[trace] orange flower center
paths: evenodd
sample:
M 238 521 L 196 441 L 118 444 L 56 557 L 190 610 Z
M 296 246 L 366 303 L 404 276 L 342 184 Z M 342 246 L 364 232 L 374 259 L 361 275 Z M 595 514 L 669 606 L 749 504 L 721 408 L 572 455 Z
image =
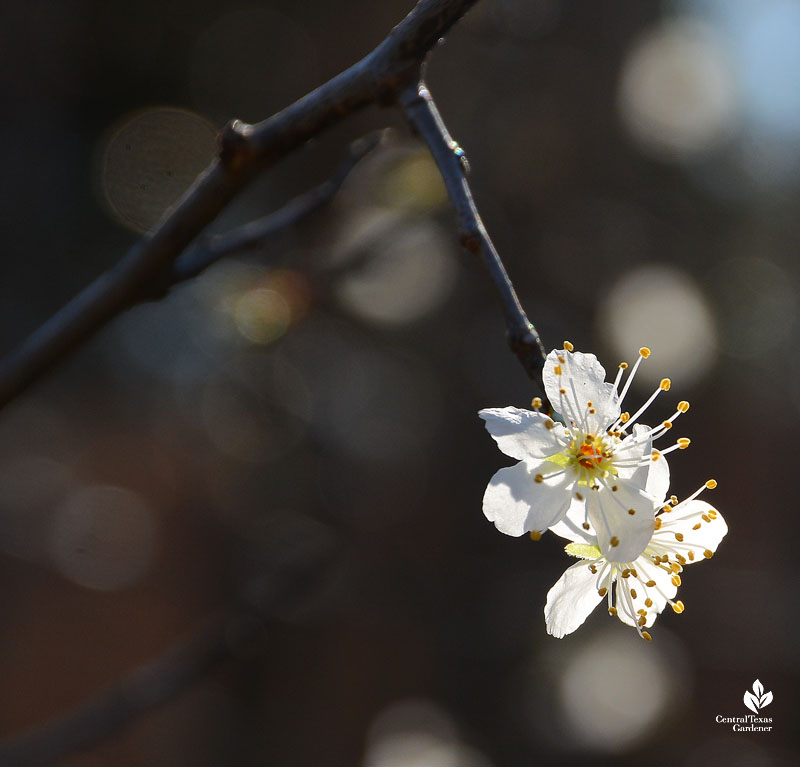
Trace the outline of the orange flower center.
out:
M 584 444 L 580 446 L 578 453 L 584 457 L 580 458 L 578 462 L 583 467 L 587 469 L 591 469 L 599 465 L 603 457 L 594 445 Z

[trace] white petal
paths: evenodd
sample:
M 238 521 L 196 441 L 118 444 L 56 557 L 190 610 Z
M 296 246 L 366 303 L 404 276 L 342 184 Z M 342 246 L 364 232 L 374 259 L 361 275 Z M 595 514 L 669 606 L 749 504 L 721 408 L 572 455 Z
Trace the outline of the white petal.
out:
M 598 541 L 603 554 L 611 561 L 625 563 L 632 562 L 643 552 L 650 542 L 654 528 L 655 503 L 654 499 L 637 486 L 618 477 L 612 484 L 618 490 L 604 489 L 588 492 L 588 510 L 590 523 L 597 533 Z M 612 539 L 616 539 L 616 545 L 612 545 Z
M 668 481 L 669 475 L 666 460 L 662 457 L 656 462 L 651 461 L 652 447 L 652 438 L 648 435 L 650 428 L 642 424 L 634 424 L 632 433 L 624 438 L 614 451 L 614 461 L 620 476 L 629 479 L 643 488 L 647 486 L 652 467 L 651 464 L 659 464 L 658 469 L 666 468 L 667 485 L 663 488 L 664 494 L 658 497 L 663 498 L 668 489 Z M 663 474 L 655 474 L 652 480 L 654 489 L 661 490 L 663 485 Z
M 548 633 L 559 638 L 576 630 L 584 621 L 602 599 L 596 588 L 596 575 L 591 572 L 588 562 L 584 560 L 568 568 L 548 593 L 544 613 Z
M 541 413 L 512 407 L 483 409 L 478 414 L 485 422 L 487 430 L 497 443 L 501 451 L 507 455 L 518 460 L 542 459 L 562 451 L 567 443 L 562 425 L 553 422 L 549 417 Z
M 559 520 L 566 511 L 570 501 L 569 484 L 573 482 L 563 474 L 553 479 L 548 479 L 537 483 L 534 478 L 537 472 L 529 469 L 523 461 L 512 467 L 501 469 L 492 478 L 486 490 L 483 501 L 483 510 L 486 517 L 503 533 L 514 536 L 519 536 L 531 531 L 544 531 Z M 557 465 L 545 464 L 553 469 L 558 470 Z
M 645 485 L 645 490 L 649 495 L 653 497 L 658 505 L 662 505 L 665 499 L 669 489 L 670 477 L 669 467 L 666 458 L 660 455 L 656 461 L 650 461 L 649 468 Z
M 654 535 L 654 540 L 668 548 L 672 548 L 687 559 L 686 564 L 703 561 L 706 551 L 714 552 L 729 529 L 723 518 L 712 506 L 701 500 L 693 500 L 676 505 L 672 512 L 665 512 L 659 515 L 663 525 Z M 676 534 L 682 537 L 683 541 L 677 542 Z M 690 559 L 688 551 L 693 553 L 694 557 Z M 713 511 L 715 518 L 708 514 Z
M 625 439 L 615 453 L 616 460 L 633 461 L 638 460 L 642 463 L 631 470 L 620 469 L 620 476 L 641 487 L 652 496 L 658 505 L 662 505 L 669 489 L 670 474 L 667 459 L 662 455 L 657 455 L 656 460 L 652 460 L 652 439 L 643 437 L 644 433 L 649 431 L 649 427 L 642 425 L 636 424 L 632 435 Z
M 563 518 L 549 529 L 555 534 L 572 541 L 581 542 L 597 545 L 597 538 L 593 527 L 589 524 L 589 529 L 584 529 L 583 524 L 587 521 L 586 508 L 586 498 L 588 491 L 584 488 L 580 488 L 576 485 L 572 490 L 572 497 L 570 505 Z M 576 499 L 576 490 L 581 494 L 583 500 Z
M 605 382 L 605 371 L 594 355 L 577 352 L 572 353 L 565 350 L 554 350 L 548 355 L 543 371 L 543 380 L 546 393 L 552 405 L 568 422 L 572 422 L 589 432 L 596 433 L 602 431 L 616 420 L 620 412 L 618 402 L 612 384 Z M 588 413 L 588 404 L 591 400 L 595 414 Z M 562 370 L 561 376 L 555 372 L 558 367 Z
M 637 625 L 639 615 L 637 611 L 642 608 L 647 611 L 644 627 L 650 627 L 658 616 L 665 608 L 669 599 L 675 596 L 677 588 L 672 581 L 672 574 L 656 566 L 647 557 L 640 557 L 634 563 L 638 578 L 631 576 L 627 579 L 619 577 L 617 581 L 616 604 L 619 618 L 622 622 L 632 626 Z M 652 580 L 657 584 L 651 587 L 645 585 Z M 651 607 L 646 604 L 647 598 L 652 600 Z

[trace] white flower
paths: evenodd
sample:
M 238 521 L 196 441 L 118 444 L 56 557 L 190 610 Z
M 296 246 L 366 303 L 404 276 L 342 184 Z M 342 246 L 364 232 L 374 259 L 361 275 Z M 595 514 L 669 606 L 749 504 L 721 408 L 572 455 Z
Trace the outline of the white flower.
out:
M 534 412 L 511 407 L 480 410 L 479 414 L 502 452 L 520 461 L 517 465 L 499 470 L 490 481 L 483 500 L 483 511 L 502 533 L 518 536 L 528 532 L 536 539 L 548 527 L 566 537 L 580 537 L 584 532 L 595 534 L 604 555 L 614 548 L 614 557 L 633 558 L 651 538 L 654 508 L 668 490 L 669 472 L 664 454 L 689 445 L 687 438 L 660 452 L 652 449 L 652 442 L 670 429 L 675 418 L 689 409 L 689 402 L 680 402 L 672 418 L 652 428 L 637 424 L 638 419 L 660 392 L 670 390 L 670 379 L 663 379 L 653 395 L 632 416 L 620 409 L 640 362 L 651 354 L 643 347 L 620 393 L 619 388 L 627 363 L 621 363 L 615 382 L 605 383 L 605 371 L 594 355 L 574 352 L 567 341 L 563 350 L 554 350 L 548 355 L 543 372 L 544 389 L 554 409 L 563 415 L 565 426 L 538 411 L 541 401 L 534 399 Z
M 673 599 L 681 582 L 680 574 L 685 566 L 712 556 L 728 529 L 723 517 L 709 504 L 695 499 L 703 489 L 716 487 L 715 480 L 711 480 L 680 504 L 673 495 L 656 517 L 650 541 L 637 554 L 626 561 L 613 556 L 603 555 L 596 539 L 586 535 L 583 542 L 574 542 L 566 545 L 566 551 L 583 560 L 569 567 L 549 592 L 544 612 L 548 633 L 560 638 L 578 628 L 602 599 L 607 598 L 608 612 L 636 629 L 644 639 L 650 640 L 652 636 L 643 628 L 650 627 L 668 603 L 677 614 L 684 611 L 683 603 Z

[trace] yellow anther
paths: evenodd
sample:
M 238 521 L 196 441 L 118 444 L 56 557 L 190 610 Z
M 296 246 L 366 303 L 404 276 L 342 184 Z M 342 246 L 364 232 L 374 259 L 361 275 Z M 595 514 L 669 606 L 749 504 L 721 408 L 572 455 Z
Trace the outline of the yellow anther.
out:
M 632 508 L 628 510 L 628 514 L 631 515 L 635 515 L 636 513 L 635 509 Z
M 706 481 L 705 485 L 707 489 L 715 489 L 717 486 L 717 481 L 714 479 L 710 479 Z
M 641 634 L 642 638 L 646 640 L 647 641 L 652 641 L 652 637 L 647 631 L 643 631 Z
M 590 408 L 589 411 L 590 414 L 594 414 L 596 413 L 596 409 L 594 408 Z
M 575 494 L 576 499 L 580 501 L 583 500 L 583 497 L 581 493 L 577 492 Z
M 688 448 L 692 441 L 688 438 L 682 437 L 677 440 L 678 447 L 682 450 Z
M 662 521 L 660 517 L 656 517 L 654 523 L 654 528 L 655 530 L 659 530 L 662 526 Z
M 597 573 L 597 569 L 595 565 L 594 564 L 590 564 L 589 567 L 590 571 L 594 574 L 596 574 Z
M 603 588 L 598 589 L 598 594 L 602 597 L 604 597 L 607 593 L 607 588 L 605 587 L 601 587 Z
M 532 407 L 536 410 L 540 409 L 542 406 L 542 402 L 541 398 L 535 396 L 532 400 Z
M 694 561 L 695 557 L 694 551 L 690 550 L 689 549 L 688 556 L 688 557 L 690 561 Z
M 542 483 L 543 481 L 543 475 L 541 474 L 537 474 L 534 479 L 536 483 Z
M 653 587 L 656 585 L 656 581 L 651 579 L 652 580 L 647 581 L 645 585 L 648 587 L 652 588 Z
M 682 542 L 684 539 L 683 533 L 677 532 L 674 534 L 677 541 Z
M 659 384 L 659 388 L 664 391 L 669 391 L 669 390 L 671 386 L 671 380 L 668 378 L 663 378 Z
M 619 545 L 619 541 L 617 537 L 613 536 L 610 540 L 610 544 L 612 547 L 616 547 Z
M 631 573 L 630 574 L 630 570 L 626 568 L 622 571 L 621 576 L 623 578 L 629 578 Z
M 708 513 L 709 518 L 712 520 L 716 519 L 718 517 L 718 513 L 713 509 L 709 509 L 707 513 Z
M 705 513 L 701 515 L 701 518 L 706 522 L 710 522 L 710 520 L 711 518 Z
M 673 495 L 671 495 L 670 498 L 670 503 L 674 506 L 678 504 L 678 500 L 677 496 Z
M 564 356 L 559 354 L 558 356 L 557 354 L 557 358 L 559 362 L 559 363 L 563 364 L 565 363 L 565 359 Z
M 661 457 L 661 453 L 657 450 L 653 450 L 651 454 L 651 459 L 654 463 L 655 462 Z
M 653 604 L 653 600 L 649 597 L 645 599 L 645 603 L 646 607 L 650 608 Z
M 684 556 L 680 554 L 676 554 L 676 558 L 681 565 L 685 565 L 687 560 Z
M 667 430 L 671 429 L 673 425 L 671 421 L 666 420 L 662 422 L 662 426 Z
M 705 558 L 710 558 L 713 556 L 713 552 L 710 550 L 706 549 L 703 553 Z
M 680 401 L 677 406 L 677 410 L 682 413 L 688 412 L 691 404 L 687 401 Z
M 646 615 L 641 615 L 637 622 L 637 623 L 640 628 L 646 625 L 647 619 Z
M 651 350 L 647 347 L 641 347 L 639 350 L 639 354 L 642 358 L 647 359 L 651 354 Z
M 638 578 L 638 574 L 635 568 L 631 568 L 631 574 L 636 578 Z
M 618 612 L 616 607 L 612 606 L 608 608 L 608 610 L 609 614 L 613 616 L 617 616 Z
M 582 524 L 583 529 L 588 530 L 590 529 L 590 527 L 589 523 L 585 522 Z
M 674 612 L 678 614 L 684 612 L 685 608 L 683 602 L 679 600 L 670 604 Z
M 647 615 L 647 610 L 641 608 L 636 611 L 638 615 L 645 616 Z
M 681 579 L 679 575 L 676 574 L 672 576 L 671 581 L 674 586 L 679 587 L 681 584 Z
M 682 569 L 679 564 L 672 562 L 674 563 L 670 563 L 670 567 L 672 572 L 675 574 L 679 573 Z
M 560 388 L 559 391 L 560 394 L 565 395 L 566 393 L 566 389 L 564 388 Z
M 533 530 L 529 533 L 531 540 L 536 541 L 540 540 L 542 536 L 542 531 Z
M 619 364 L 619 368 L 623 370 L 626 370 L 628 367 L 628 363 L 626 362 L 622 362 Z
M 545 425 L 546 429 L 550 430 L 554 428 L 555 424 L 552 420 L 545 421 Z
M 633 599 L 636 599 L 637 597 L 637 593 L 635 589 L 631 588 L 630 592 Z
M 619 419 L 623 424 L 627 422 L 630 418 L 630 416 L 629 412 L 625 411 L 626 412 L 621 413 Z
M 673 511 L 673 507 L 671 505 L 667 504 L 662 507 L 662 511 L 669 513 Z
M 563 348 L 567 351 L 571 352 L 575 349 L 574 348 L 573 344 L 568 341 L 564 341 L 563 344 Z
M 611 486 L 612 492 L 617 492 L 618 490 L 618 486 L 616 485 Z
M 553 369 L 553 372 L 557 375 L 562 375 L 562 369 L 560 365 L 555 365 Z

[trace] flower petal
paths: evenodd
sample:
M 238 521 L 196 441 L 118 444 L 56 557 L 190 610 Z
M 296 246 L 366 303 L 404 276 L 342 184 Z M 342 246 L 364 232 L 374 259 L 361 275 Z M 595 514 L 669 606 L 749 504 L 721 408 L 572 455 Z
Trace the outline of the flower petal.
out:
M 579 426 L 587 432 L 596 433 L 603 430 L 614 422 L 619 415 L 620 410 L 613 384 L 605 382 L 605 370 L 594 355 L 577 352 L 572 353 L 565 350 L 553 350 L 547 357 L 543 370 L 543 381 L 546 393 L 552 405 L 567 421 Z M 589 413 L 588 402 L 591 402 L 594 413 Z
M 486 490 L 483 501 L 483 510 L 486 517 L 495 524 L 498 530 L 509 535 L 518 536 L 530 531 L 544 531 L 559 520 L 566 511 L 570 501 L 569 484 L 573 481 L 562 474 L 555 478 L 535 482 L 536 471 L 532 472 L 523 461 L 514 466 L 499 470 L 492 478 Z
M 562 425 L 554 423 L 549 417 L 541 413 L 512 407 L 483 409 L 478 414 L 485 422 L 487 430 L 497 443 L 501 451 L 507 455 L 518 460 L 542 459 L 562 451 L 567 443 Z
M 686 558 L 686 564 L 702 561 L 706 556 L 706 552 L 714 552 L 729 529 L 721 514 L 709 504 L 700 500 L 693 500 L 676 505 L 672 512 L 665 512 L 659 515 L 662 522 L 661 528 L 653 535 L 654 540 L 669 548 L 673 548 Z M 690 550 L 694 556 L 689 555 Z
M 672 574 L 657 566 L 648 557 L 642 556 L 635 561 L 634 565 L 638 578 L 631 576 L 627 578 L 618 577 L 616 587 L 616 598 L 617 614 L 621 621 L 631 626 L 636 626 L 639 616 L 638 610 L 642 609 L 646 611 L 646 621 L 643 627 L 650 627 L 657 617 L 664 609 L 669 600 L 675 596 L 677 588 L 672 580 Z M 655 581 L 655 585 L 649 587 L 645 584 Z M 647 604 L 648 598 L 653 604 Z
M 670 477 L 669 467 L 665 456 L 660 456 L 654 461 L 650 461 L 649 468 L 645 485 L 645 491 L 654 498 L 657 504 L 661 504 L 666 497 L 669 489 Z
M 645 549 L 653 536 L 655 507 L 655 500 L 634 484 L 621 478 L 617 478 L 611 487 L 617 487 L 616 491 L 602 487 L 588 492 L 588 509 L 589 521 L 597 534 L 598 542 L 603 553 L 610 561 L 624 563 L 633 562 Z
M 590 522 L 588 530 L 583 527 L 584 522 L 587 522 L 586 499 L 587 492 L 584 487 L 578 492 L 581 496 L 581 500 L 576 497 L 577 485 L 572 490 L 571 503 L 563 518 L 549 528 L 553 533 L 571 541 L 580 541 L 597 546 L 597 537 L 595 531 Z
M 577 629 L 602 599 L 596 587 L 596 575 L 591 572 L 588 562 L 584 560 L 569 567 L 548 593 L 544 613 L 548 633 L 556 637 L 561 638 Z
M 649 435 L 650 428 L 642 424 L 636 424 L 633 428 L 633 432 L 624 439 L 615 450 L 615 463 L 619 470 L 619 476 L 627 479 L 643 488 L 660 503 L 666 497 L 669 487 L 669 469 L 667 461 L 660 454 L 654 462 L 651 458 L 652 450 L 652 439 Z

